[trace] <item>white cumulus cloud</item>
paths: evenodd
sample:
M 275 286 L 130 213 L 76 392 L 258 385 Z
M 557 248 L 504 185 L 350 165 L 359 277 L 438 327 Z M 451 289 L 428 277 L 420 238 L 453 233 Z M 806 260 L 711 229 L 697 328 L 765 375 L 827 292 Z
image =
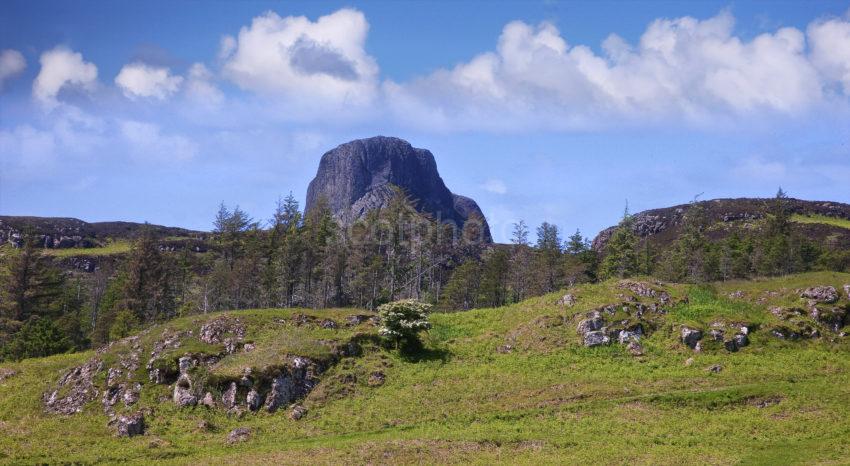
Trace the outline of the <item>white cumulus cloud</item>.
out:
M 812 62 L 816 65 L 827 79 L 841 83 L 845 95 L 850 95 L 850 22 L 835 18 L 828 20 L 817 21 L 809 25 L 807 31 L 811 53 Z
M 378 69 L 374 59 L 366 53 L 364 46 L 369 26 L 362 12 L 352 9 L 342 9 L 313 21 L 303 16 L 281 17 L 272 11 L 254 18 L 250 26 L 243 27 L 236 38 L 227 36 L 222 39 L 220 56 L 223 61 L 223 75 L 244 89 L 265 94 L 278 94 L 303 103 L 316 104 L 361 105 L 370 103 L 376 97 Z
M 26 68 L 26 61 L 23 56 L 19 51 L 11 49 L 7 49 L 0 52 L 0 89 L 2 89 L 3 84 L 6 80 L 19 74 Z
M 206 106 L 211 107 L 219 105 L 224 99 L 224 95 L 216 86 L 213 82 L 214 76 L 204 64 L 200 63 L 195 63 L 190 67 L 186 84 L 186 92 L 191 99 Z
M 151 66 L 143 63 L 133 63 L 123 66 L 114 81 L 122 90 L 125 96 L 131 99 L 144 98 L 152 98 L 160 100 L 164 100 L 176 92 L 183 81 L 183 77 L 172 75 L 168 68 Z
M 95 65 L 84 60 L 81 54 L 61 46 L 59 46 L 51 50 L 44 52 L 40 58 L 41 69 L 33 84 L 33 97 L 47 108 L 52 108 L 58 105 L 57 96 L 62 89 L 68 87 L 77 87 L 87 90 L 91 90 L 97 82 L 98 69 Z
M 601 54 L 586 46 L 570 44 L 553 24 L 545 22 L 535 26 L 519 21 L 511 22 L 504 27 L 495 50 L 483 53 L 450 69 L 443 69 L 407 83 L 386 82 L 384 86 L 388 101 L 398 117 L 444 128 L 520 129 L 524 127 L 556 129 L 567 129 L 597 126 L 620 120 L 639 122 L 679 119 L 700 123 L 718 117 L 732 117 L 759 113 L 796 114 L 822 101 L 824 96 L 822 77 L 807 55 L 805 34 L 798 29 L 784 28 L 746 40 L 734 35 L 734 18 L 727 11 L 701 21 L 690 17 L 656 20 L 649 25 L 635 45 L 613 34 L 603 42 Z M 842 32 L 831 31 L 826 43 L 840 42 L 849 48 Z

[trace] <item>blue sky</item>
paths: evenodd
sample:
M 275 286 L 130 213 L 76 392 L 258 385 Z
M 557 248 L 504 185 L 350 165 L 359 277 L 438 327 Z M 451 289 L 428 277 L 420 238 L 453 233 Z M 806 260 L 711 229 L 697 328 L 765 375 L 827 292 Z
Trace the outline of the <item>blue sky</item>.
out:
M 533 227 L 545 220 L 558 224 L 567 234 L 579 227 L 588 236 L 617 221 L 627 200 L 632 211 L 683 203 L 700 198 L 771 196 L 780 185 L 794 197 L 850 202 L 850 1 L 765 2 L 557 2 L 28 2 L 8 1 L 0 4 L 0 214 L 70 216 L 92 221 L 125 219 L 208 230 L 218 203 L 238 204 L 259 220 L 270 216 L 277 197 L 291 191 L 302 200 L 323 152 L 351 139 L 379 134 L 399 136 L 432 151 L 449 189 L 477 200 L 490 221 L 496 240 L 507 241 L 512 223 L 522 218 Z

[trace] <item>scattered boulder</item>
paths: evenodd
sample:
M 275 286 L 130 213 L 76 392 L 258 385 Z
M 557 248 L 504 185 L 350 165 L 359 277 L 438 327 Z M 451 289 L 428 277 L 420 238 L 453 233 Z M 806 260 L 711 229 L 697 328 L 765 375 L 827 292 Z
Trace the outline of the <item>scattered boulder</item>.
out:
M 584 334 L 583 342 L 584 346 L 589 347 L 599 346 L 602 345 L 606 345 L 610 343 L 610 339 L 607 334 L 603 331 L 592 331 Z
M 228 434 L 227 439 L 227 444 L 232 444 L 247 441 L 251 437 L 253 433 L 252 429 L 245 427 L 240 427 L 235 429 L 234 429 Z
M 809 299 L 819 303 L 831 304 L 837 301 L 839 297 L 838 293 L 833 286 L 818 286 L 812 287 L 806 289 L 800 294 L 801 298 Z
M 301 405 L 295 405 L 292 409 L 289 415 L 290 419 L 295 420 L 299 420 L 305 416 L 308 412 L 307 408 Z
M 850 300 L 850 284 L 846 284 L 842 286 L 844 287 L 843 288 L 845 296 L 846 299 Z
M 689 357 L 691 358 L 686 359 L 684 363 L 685 366 L 691 366 L 695 361 L 693 357 Z
M 577 332 L 583 335 L 589 332 L 600 330 L 604 327 L 604 320 L 601 315 L 600 311 L 593 311 L 587 315 L 589 317 L 580 321 L 577 327 Z
M 696 349 L 698 342 L 702 339 L 703 335 L 702 330 L 695 329 L 688 327 L 682 327 L 681 332 L 681 339 L 683 343 L 692 349 Z
M 216 403 L 213 396 L 211 392 L 206 392 L 200 404 L 208 408 L 214 408 L 216 407 Z
M 372 316 L 364 315 L 350 315 L 346 317 L 346 326 L 356 326 L 368 320 Z
M 251 411 L 257 411 L 262 405 L 263 399 L 261 395 L 259 394 L 257 390 L 252 388 L 248 393 L 246 397 L 246 403 L 248 407 Z
M 627 349 L 631 355 L 636 356 L 641 356 L 645 353 L 643 353 L 643 348 L 639 342 L 633 340 L 633 341 L 628 342 Z
M 118 416 L 114 421 L 114 427 L 116 431 L 116 435 L 120 437 L 131 437 L 143 434 L 145 429 L 144 416 L 142 412 L 137 412 L 133 414 Z
M 172 398 L 174 403 L 181 407 L 193 406 L 197 404 L 197 399 L 192 390 L 192 384 L 191 380 L 187 374 L 182 374 L 175 384 Z
M 231 382 L 228 389 L 222 393 L 222 404 L 227 408 L 232 408 L 236 406 L 237 386 L 236 382 Z
M 841 328 L 844 327 L 848 311 L 844 308 L 836 307 L 832 307 L 831 309 L 812 307 L 810 314 L 811 318 L 817 322 L 828 327 L 831 331 L 836 332 L 840 331 Z
M 559 305 L 571 307 L 577 302 L 577 300 L 576 296 L 570 293 L 568 293 L 558 300 L 557 303 Z
M 375 371 L 370 374 L 369 380 L 368 378 L 367 384 L 372 387 L 376 387 L 384 384 L 386 378 L 385 374 L 381 371 Z
M 281 374 L 273 380 L 271 389 L 266 397 L 265 409 L 269 412 L 275 412 L 281 406 L 290 402 L 292 398 L 292 379 L 285 374 Z
M 723 341 L 725 333 L 723 329 L 716 328 L 712 328 L 714 329 L 709 330 L 709 336 L 715 341 Z
M 708 372 L 714 373 L 718 373 L 722 371 L 723 369 L 723 367 L 719 364 L 714 364 L 707 369 Z
M 736 290 L 736 291 L 729 293 L 728 297 L 731 299 L 742 299 L 746 296 L 744 292 L 740 290 Z
M 1 382 L 16 375 L 17 373 L 16 371 L 8 368 L 0 368 L 0 382 Z
M 733 340 L 735 344 L 738 348 L 741 348 L 749 345 L 749 339 L 747 334 L 745 333 L 741 333 L 734 336 Z
M 330 319 L 324 319 L 320 322 L 319 326 L 325 329 L 336 329 L 338 328 L 338 324 L 334 321 Z

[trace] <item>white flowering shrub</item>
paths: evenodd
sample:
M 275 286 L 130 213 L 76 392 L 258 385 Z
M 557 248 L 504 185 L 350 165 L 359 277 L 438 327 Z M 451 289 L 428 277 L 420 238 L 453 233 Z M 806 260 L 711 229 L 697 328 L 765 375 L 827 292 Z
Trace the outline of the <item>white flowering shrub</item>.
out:
M 428 315 L 432 307 L 430 304 L 422 303 L 412 299 L 390 302 L 379 306 L 378 311 L 381 322 L 380 334 L 398 342 L 402 340 L 415 340 L 419 331 L 431 329 L 431 325 L 428 320 Z

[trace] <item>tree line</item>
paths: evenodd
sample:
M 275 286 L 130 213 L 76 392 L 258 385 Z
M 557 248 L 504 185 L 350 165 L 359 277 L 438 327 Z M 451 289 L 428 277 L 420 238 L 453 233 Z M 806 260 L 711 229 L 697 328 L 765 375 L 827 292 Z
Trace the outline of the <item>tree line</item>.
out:
M 446 311 L 501 306 L 586 282 L 643 275 L 679 282 L 700 282 L 792 273 L 815 269 L 850 270 L 850 253 L 825 249 L 792 229 L 785 193 L 780 191 L 766 208 L 763 225 L 751 231 L 736 231 L 720 240 L 708 239 L 709 220 L 702 204 L 694 202 L 685 212 L 678 238 L 662 250 L 655 252 L 651 242 L 634 234 L 633 217 L 626 212 L 600 255 L 578 230 L 564 240 L 558 227 L 545 221 L 532 232 L 523 220 L 514 225 L 510 244 L 487 244 L 483 239 L 483 219 L 472 218 L 460 229 L 418 212 L 414 201 L 398 188 L 386 206 L 369 212 L 351 227 L 342 228 L 323 199 L 305 214 L 292 194 L 279 201 L 272 217 L 264 222 L 254 220 L 240 208 L 221 205 L 215 217 L 209 253 L 195 253 L 186 248 L 176 251 L 165 251 L 150 230 L 143 230 L 127 256 L 114 267 L 106 263 L 84 279 L 59 271 L 30 236 L 17 251 L 5 247 L 0 268 L 0 358 L 18 359 L 96 346 L 127 336 L 149 325 L 179 316 L 246 308 L 354 306 L 371 309 L 401 299 L 413 299 Z

